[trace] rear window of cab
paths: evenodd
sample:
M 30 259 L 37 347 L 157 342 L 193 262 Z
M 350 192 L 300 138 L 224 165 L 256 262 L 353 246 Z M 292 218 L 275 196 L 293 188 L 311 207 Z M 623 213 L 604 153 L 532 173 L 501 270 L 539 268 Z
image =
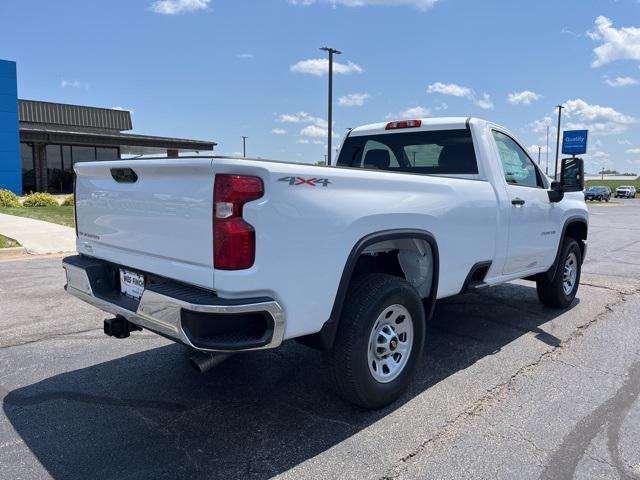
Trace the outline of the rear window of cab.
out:
M 347 137 L 340 151 L 337 166 L 408 173 L 442 175 L 477 174 L 478 168 L 471 133 L 468 129 L 426 131 L 354 136 Z

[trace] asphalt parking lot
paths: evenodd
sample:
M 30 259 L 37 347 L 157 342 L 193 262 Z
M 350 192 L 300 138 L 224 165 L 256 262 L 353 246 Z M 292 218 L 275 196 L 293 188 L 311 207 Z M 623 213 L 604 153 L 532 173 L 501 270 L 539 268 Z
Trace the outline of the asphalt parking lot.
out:
M 619 204 L 592 206 L 588 254 L 576 303 L 567 311 L 546 310 L 538 303 L 533 283 L 519 282 L 441 301 L 429 326 L 424 359 L 409 392 L 397 403 L 379 412 L 362 411 L 339 400 L 324 385 L 322 355 L 290 341 L 278 350 L 236 356 L 206 374 L 197 374 L 188 363 L 188 350 L 144 331 L 122 341 L 105 337 L 101 331 L 104 314 L 63 293 L 64 276 L 59 257 L 0 262 L 0 477 L 10 479 L 55 478 L 75 479 L 212 478 L 367 478 L 378 479 L 447 478 L 640 478 L 640 200 L 624 200 Z

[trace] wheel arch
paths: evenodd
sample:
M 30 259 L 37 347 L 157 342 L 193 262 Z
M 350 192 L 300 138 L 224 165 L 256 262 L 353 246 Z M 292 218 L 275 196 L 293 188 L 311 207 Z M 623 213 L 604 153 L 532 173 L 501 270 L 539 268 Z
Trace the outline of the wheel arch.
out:
M 437 296 L 439 273 L 439 252 L 437 242 L 433 234 L 429 231 L 417 229 L 390 229 L 369 234 L 361 238 L 352 248 L 346 261 L 340 280 L 329 319 L 324 324 L 320 332 L 297 339 L 304 344 L 316 348 L 326 350 L 332 347 L 349 286 L 354 274 L 358 260 L 363 252 L 369 247 L 378 243 L 393 240 L 423 240 L 430 246 L 433 264 L 431 285 L 429 295 L 425 297 L 426 319 L 432 316 Z
M 554 262 L 551 267 L 546 273 L 551 279 L 555 276 L 560 260 L 560 255 L 563 242 L 565 237 L 571 237 L 577 241 L 581 252 L 581 261 L 583 261 L 586 254 L 586 243 L 588 232 L 588 222 L 583 216 L 571 216 L 564 223 Z

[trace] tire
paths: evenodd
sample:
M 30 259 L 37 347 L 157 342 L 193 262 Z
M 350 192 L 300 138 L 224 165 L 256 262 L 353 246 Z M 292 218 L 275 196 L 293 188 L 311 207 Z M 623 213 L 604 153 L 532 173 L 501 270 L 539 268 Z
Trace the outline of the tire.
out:
M 377 409 L 392 403 L 406 390 L 416 366 L 422 355 L 425 333 L 425 313 L 422 300 L 417 292 L 406 280 L 392 275 L 374 273 L 356 277 L 349 288 L 332 350 L 326 352 L 329 380 L 338 395 L 347 401 L 367 409 Z M 404 348 L 406 357 L 401 353 Z
M 567 308 L 573 301 L 575 297 L 579 286 L 582 260 L 581 252 L 577 241 L 570 237 L 566 237 L 563 242 L 559 258 L 559 262 L 554 277 L 550 279 L 548 275 L 543 274 L 536 283 L 538 297 L 542 304 L 548 307 L 555 308 Z M 571 257 L 575 276 L 565 277 L 565 270 L 569 263 Z M 570 291 L 564 280 L 572 279 Z
M 610 198 L 611 197 L 608 197 L 604 199 L 606 200 L 604 201 L 609 202 Z

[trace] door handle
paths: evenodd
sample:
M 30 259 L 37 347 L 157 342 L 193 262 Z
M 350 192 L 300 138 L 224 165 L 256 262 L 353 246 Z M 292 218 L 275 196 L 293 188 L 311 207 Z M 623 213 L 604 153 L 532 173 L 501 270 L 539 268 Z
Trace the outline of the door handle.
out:
M 525 204 L 525 200 L 522 199 L 518 197 L 512 199 L 511 204 L 517 207 L 521 207 Z

